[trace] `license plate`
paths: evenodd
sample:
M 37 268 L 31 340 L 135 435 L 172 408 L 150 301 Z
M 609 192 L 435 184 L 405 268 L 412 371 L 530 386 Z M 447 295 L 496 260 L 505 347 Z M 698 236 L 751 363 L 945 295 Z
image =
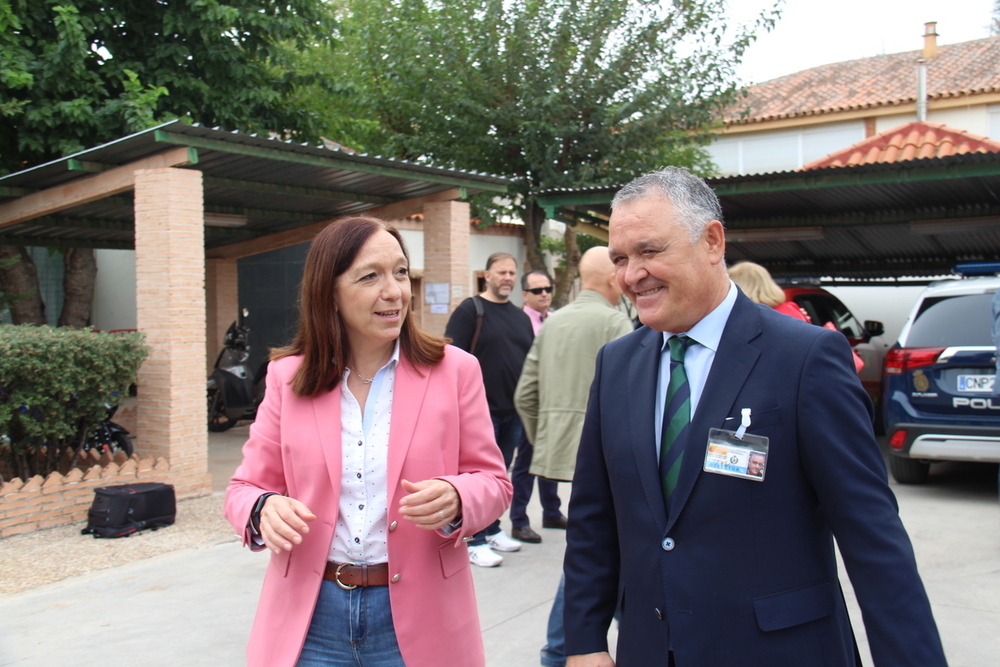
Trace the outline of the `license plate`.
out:
M 978 393 L 991 392 L 995 382 L 995 375 L 958 375 L 957 391 L 962 392 L 973 392 Z

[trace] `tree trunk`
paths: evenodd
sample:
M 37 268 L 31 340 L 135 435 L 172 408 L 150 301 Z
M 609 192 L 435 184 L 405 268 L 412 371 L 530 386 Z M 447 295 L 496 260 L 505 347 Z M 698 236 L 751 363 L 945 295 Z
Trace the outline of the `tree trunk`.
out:
M 578 275 L 578 267 L 581 255 L 577 241 L 577 235 L 574 228 L 567 225 L 564 233 L 565 253 L 563 270 L 557 274 L 552 308 L 559 309 L 567 303 L 574 283 Z
M 97 269 L 94 250 L 90 248 L 72 248 L 66 250 L 64 257 L 64 290 L 65 294 L 63 307 L 57 325 L 79 328 L 83 328 L 89 325 L 94 294 Z
M 545 215 L 544 210 L 537 206 L 534 199 L 530 199 L 523 213 L 524 231 L 524 242 L 529 270 L 541 269 L 546 270 L 543 253 L 541 247 L 541 228 L 545 221 Z
M 13 324 L 27 324 L 42 325 L 46 324 L 45 307 L 41 294 L 36 265 L 24 247 L 0 245 L 0 285 L 11 313 Z

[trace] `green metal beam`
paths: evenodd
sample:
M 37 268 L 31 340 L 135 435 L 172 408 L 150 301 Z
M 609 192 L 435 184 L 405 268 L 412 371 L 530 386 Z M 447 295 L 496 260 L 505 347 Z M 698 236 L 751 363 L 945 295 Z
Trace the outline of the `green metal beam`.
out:
M 316 188 L 308 188 L 270 183 L 220 178 L 205 176 L 203 182 L 206 187 L 218 187 L 251 191 L 342 201 L 356 201 L 382 205 L 393 203 L 399 199 L 389 197 Z
M 0 196 L 7 197 L 21 197 L 36 191 L 34 189 L 6 186 L 0 186 Z
M 67 159 L 67 169 L 71 171 L 80 171 L 88 173 L 101 173 L 114 167 L 112 166 L 99 163 L 74 159 Z
M 727 229 L 736 230 L 763 228 L 775 228 L 817 226 L 835 228 L 880 225 L 890 225 L 907 224 L 914 221 L 923 221 L 1000 217 L 1000 206 L 966 206 L 933 211 L 919 210 L 902 210 L 866 212 L 853 212 L 837 214 L 785 215 L 778 217 L 764 217 L 744 218 L 728 215 L 725 222 Z
M 796 191 L 867 185 L 881 185 L 897 183 L 910 183 L 990 176 L 1000 176 L 1000 164 L 973 163 L 930 166 L 917 168 L 903 168 L 884 171 L 843 174 L 827 174 L 805 175 L 795 178 L 746 181 L 730 183 L 715 183 L 713 188 L 718 196 Z
M 292 151 L 242 144 L 172 133 L 157 129 L 154 135 L 157 142 L 218 151 L 223 153 L 244 155 L 264 159 L 268 159 L 327 168 L 331 168 L 441 184 L 453 187 L 466 187 L 496 192 L 507 192 L 507 186 L 498 184 L 435 174 L 425 173 L 415 170 L 368 164 L 330 157 L 299 153 Z
M 576 226 L 577 220 L 569 215 L 564 214 L 563 209 L 557 209 L 553 215 L 547 215 L 547 219 L 552 219 L 566 224 L 572 226 Z
M 590 205 L 609 204 L 614 197 L 615 191 L 606 191 L 608 192 L 569 193 L 540 197 L 536 199 L 538 205 L 546 208 L 551 207 L 559 207 L 579 205 Z

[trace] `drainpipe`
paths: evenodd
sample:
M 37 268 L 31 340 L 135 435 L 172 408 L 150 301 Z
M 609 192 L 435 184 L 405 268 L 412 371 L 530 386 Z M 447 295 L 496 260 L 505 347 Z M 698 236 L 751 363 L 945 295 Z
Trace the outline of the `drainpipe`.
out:
M 922 56 L 917 62 L 917 120 L 924 123 L 927 119 L 927 63 L 938 55 L 936 22 L 925 22 L 924 44 Z
M 917 61 L 917 94 L 916 98 L 917 118 L 918 123 L 927 121 L 927 83 L 926 79 L 927 73 L 927 64 L 925 59 L 922 58 Z

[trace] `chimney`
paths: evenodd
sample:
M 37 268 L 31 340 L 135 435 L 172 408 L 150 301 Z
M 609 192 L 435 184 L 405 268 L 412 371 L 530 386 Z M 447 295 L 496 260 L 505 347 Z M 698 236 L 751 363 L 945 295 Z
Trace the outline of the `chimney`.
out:
M 925 27 L 924 44 L 922 56 L 923 60 L 932 60 L 938 55 L 936 26 L 936 22 L 926 22 Z

